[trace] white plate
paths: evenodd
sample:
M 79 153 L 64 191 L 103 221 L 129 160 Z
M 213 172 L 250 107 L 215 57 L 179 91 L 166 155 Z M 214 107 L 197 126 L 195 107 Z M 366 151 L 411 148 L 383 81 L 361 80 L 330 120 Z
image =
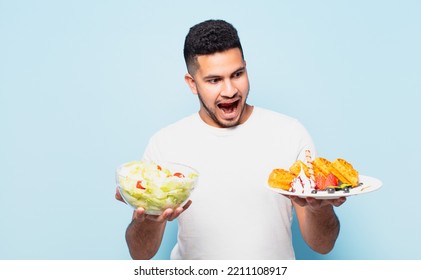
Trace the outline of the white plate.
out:
M 344 197 L 368 193 L 379 189 L 382 185 L 382 181 L 376 178 L 368 176 L 359 175 L 359 182 L 363 185 L 350 189 L 349 193 L 344 193 L 346 192 L 340 190 L 333 193 L 329 193 L 326 191 L 319 191 L 314 194 L 304 194 L 300 192 L 292 192 L 276 188 L 268 187 L 269 189 L 278 193 L 291 196 L 306 197 L 313 197 L 317 199 L 335 199 L 340 197 Z

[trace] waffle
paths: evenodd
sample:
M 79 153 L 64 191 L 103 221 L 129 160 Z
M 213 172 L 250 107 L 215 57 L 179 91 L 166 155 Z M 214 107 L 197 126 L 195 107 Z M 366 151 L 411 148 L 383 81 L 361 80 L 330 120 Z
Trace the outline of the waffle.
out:
M 292 181 L 296 176 L 287 170 L 283 169 L 274 169 L 270 174 L 268 179 L 268 183 L 270 187 L 277 188 L 285 190 L 290 190 Z
M 329 168 L 329 167 L 331 164 L 331 162 L 330 161 L 326 159 L 321 157 L 317 157 L 312 161 L 315 176 L 319 175 L 320 174 L 326 177 L 331 172 Z
M 308 166 L 303 162 L 300 160 L 298 160 L 292 164 L 289 169 L 289 170 L 293 175 L 298 176 L 302 168 L 303 170 L 304 168 L 305 175 L 308 177 L 310 177 L 309 170 Z
M 358 171 L 354 169 L 352 165 L 344 159 L 338 158 L 331 163 L 329 167 L 330 172 L 335 176 L 343 183 L 351 184 L 354 187 L 358 185 L 359 180 L 359 176 Z

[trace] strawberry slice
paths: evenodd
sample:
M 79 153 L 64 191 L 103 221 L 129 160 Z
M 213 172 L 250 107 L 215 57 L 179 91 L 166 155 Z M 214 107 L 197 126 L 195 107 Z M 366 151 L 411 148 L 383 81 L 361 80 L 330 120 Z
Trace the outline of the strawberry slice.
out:
M 321 174 L 317 174 L 315 178 L 316 187 L 314 187 L 318 190 L 324 190 L 329 187 L 333 187 L 333 188 L 337 187 L 338 183 L 338 179 L 331 173 L 329 173 L 326 177 Z
M 325 189 L 325 185 L 326 177 L 325 177 L 321 174 L 317 174 L 315 178 L 315 185 L 316 183 L 315 189 L 319 190 L 323 190 Z
M 326 178 L 325 183 L 325 188 L 328 187 L 336 187 L 338 184 L 338 179 L 331 173 L 330 172 Z

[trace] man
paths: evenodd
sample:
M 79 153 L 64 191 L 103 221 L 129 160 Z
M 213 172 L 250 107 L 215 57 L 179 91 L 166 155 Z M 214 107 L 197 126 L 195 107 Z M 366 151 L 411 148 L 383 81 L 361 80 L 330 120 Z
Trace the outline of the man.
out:
M 295 259 L 291 235 L 291 225 L 294 208 L 303 238 L 314 251 L 325 254 L 331 251 L 339 233 L 339 222 L 333 208 L 344 203 L 345 197 L 334 200 L 321 200 L 280 195 L 266 188 L 268 175 L 275 168 L 287 168 L 298 159 L 305 160 L 305 151 L 310 150 L 315 155 L 313 142 L 304 127 L 296 120 L 287 116 L 248 104 L 249 82 L 243 51 L 236 29 L 230 24 L 221 20 L 208 20 L 192 27 L 185 39 L 184 55 L 188 71 L 184 78 L 193 93 L 198 96 L 200 107 L 198 114 L 191 115 L 159 131 L 151 138 L 144 155 L 146 160 L 179 162 L 193 167 L 200 172 L 199 184 L 192 194 L 189 202 L 181 208 L 165 210 L 160 216 L 146 215 L 141 207 L 134 211 L 132 221 L 126 230 L 126 238 L 131 256 L 135 259 L 151 259 L 159 249 L 167 221 L 178 220 L 179 228 L 177 243 L 171 254 L 172 259 Z M 117 191 L 116 198 L 122 200 Z

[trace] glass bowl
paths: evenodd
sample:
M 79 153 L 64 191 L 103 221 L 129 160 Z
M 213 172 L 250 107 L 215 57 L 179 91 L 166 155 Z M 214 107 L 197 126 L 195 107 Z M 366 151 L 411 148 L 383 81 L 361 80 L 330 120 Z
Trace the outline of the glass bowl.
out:
M 118 167 L 116 171 L 116 183 L 119 191 L 124 201 L 135 209 L 140 207 L 144 208 L 146 214 L 159 215 L 167 208 L 176 208 L 185 204 L 196 186 L 198 181 L 199 175 L 198 171 L 193 168 L 183 164 L 168 162 L 157 163 L 148 161 L 132 161 L 123 164 Z

